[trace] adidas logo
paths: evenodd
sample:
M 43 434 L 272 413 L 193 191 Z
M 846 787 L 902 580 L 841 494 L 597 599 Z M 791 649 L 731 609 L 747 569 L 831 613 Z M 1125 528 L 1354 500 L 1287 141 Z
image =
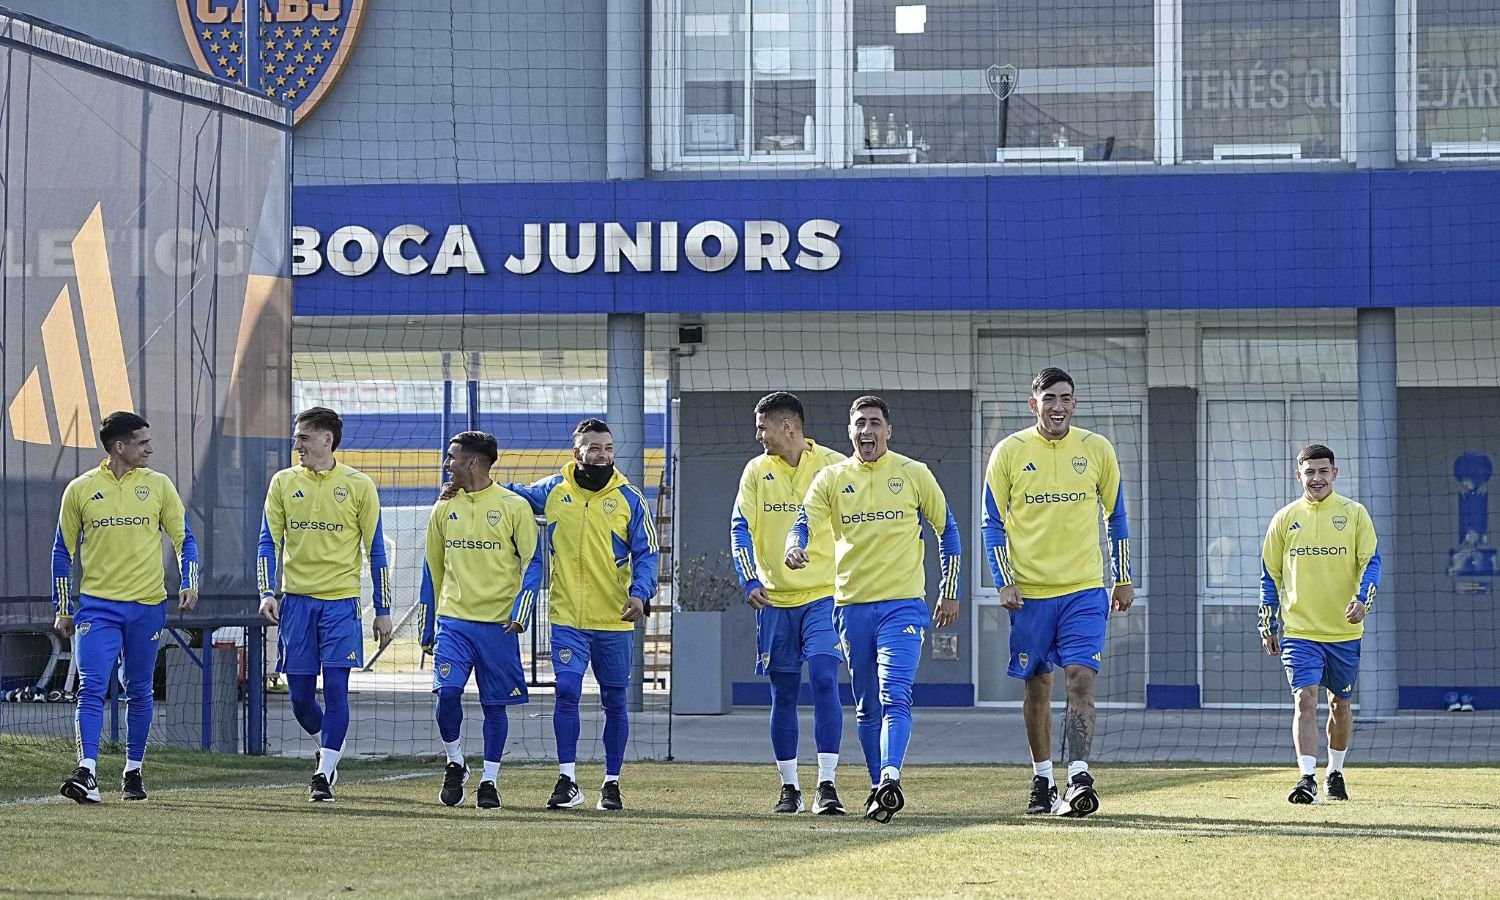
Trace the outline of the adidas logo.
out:
M 571 495 L 565 495 L 562 502 L 569 503 L 573 502 Z
M 101 500 L 105 499 L 102 492 L 96 492 L 96 494 L 91 497 L 89 501 L 97 500 Z
M 300 498 L 304 498 L 304 493 L 299 488 L 292 496 L 293 499 Z
M 903 633 L 920 635 L 922 633 L 922 629 L 920 629 L 916 626 L 912 625 L 908 625 L 903 631 Z
M 521 696 L 521 691 L 519 687 L 514 687 L 508 696 L 513 697 L 517 697 Z
M 1029 463 L 1021 470 L 1027 472 L 1033 472 L 1038 470 L 1034 463 Z
M 857 493 L 852 485 L 846 485 L 842 492 L 846 494 L 852 494 Z
M 357 661 L 357 656 L 356 652 L 352 651 L 348 654 L 347 659 L 350 661 Z
M 458 520 L 459 518 L 455 512 L 450 512 L 448 519 L 454 521 Z
M 61 445 L 76 448 L 96 448 L 93 407 L 105 412 L 134 409 L 118 310 L 111 280 L 100 204 L 96 205 L 71 242 L 78 301 L 75 307 L 82 313 L 84 342 L 80 337 L 74 316 L 75 306 L 69 286 L 65 284 L 41 323 L 41 341 L 46 379 L 52 397 L 50 421 L 41 366 L 33 366 L 8 407 L 9 428 L 17 441 L 44 445 L 55 444 L 51 421 L 55 420 Z M 86 371 L 91 375 L 95 405 L 91 407 Z
M 767 473 L 763 478 L 763 480 L 770 481 L 774 481 L 775 479 L 773 473 Z
M 1295 522 L 1290 526 L 1289 531 L 1294 531 L 1300 529 L 1300 522 Z

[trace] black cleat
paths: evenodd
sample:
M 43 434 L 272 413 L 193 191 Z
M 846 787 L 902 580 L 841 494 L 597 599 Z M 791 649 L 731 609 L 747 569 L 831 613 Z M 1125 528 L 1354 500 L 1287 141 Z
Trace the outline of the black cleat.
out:
M 122 786 L 121 793 L 122 799 L 127 801 L 146 800 L 147 794 L 144 788 L 141 769 L 136 769 L 124 772 L 122 779 Z
M 1303 775 L 1288 796 L 1288 801 L 1293 804 L 1306 805 L 1316 804 L 1318 800 L 1318 786 L 1314 775 Z
M 882 824 L 888 824 L 892 819 L 904 806 L 904 797 L 899 780 L 886 778 L 872 792 L 870 801 L 866 809 L 866 817 Z
M 795 814 L 803 812 L 805 808 L 801 791 L 795 786 L 788 784 L 782 784 L 778 801 L 773 808 L 773 813 Z
M 1349 797 L 1342 772 L 1338 771 L 1327 772 L 1325 780 L 1325 791 L 1327 799 L 1331 801 L 1348 801 Z
M 813 809 L 815 814 L 839 816 L 847 814 L 832 781 L 823 781 L 817 785 Z
M 441 803 L 450 807 L 455 807 L 462 803 L 464 796 L 464 787 L 469 777 L 469 769 L 462 763 L 450 762 L 445 765 L 443 785 L 439 797 Z
M 564 774 L 560 774 L 553 791 L 546 804 L 548 809 L 564 809 L 576 807 L 583 802 L 583 795 L 577 783 Z
M 611 780 L 603 783 L 600 793 L 600 798 L 597 804 L 597 809 L 603 811 L 617 811 L 623 809 L 623 803 L 618 780 Z
M 493 781 L 482 781 L 478 789 L 476 799 L 476 809 L 500 809 L 502 805 L 496 785 Z
M 334 802 L 334 796 L 329 778 L 320 772 L 312 776 L 309 787 L 309 802 Z
M 1028 815 L 1041 815 L 1057 813 L 1059 809 L 1058 792 L 1056 785 L 1044 776 L 1034 776 L 1028 802 L 1025 812 Z
M 1094 788 L 1094 781 L 1091 775 L 1085 771 L 1071 777 L 1062 799 L 1059 816 L 1081 818 L 1097 812 L 1100 806 L 1099 797 Z
M 94 773 L 85 767 L 79 766 L 62 784 L 60 788 L 61 795 L 80 804 L 97 804 L 102 800 Z

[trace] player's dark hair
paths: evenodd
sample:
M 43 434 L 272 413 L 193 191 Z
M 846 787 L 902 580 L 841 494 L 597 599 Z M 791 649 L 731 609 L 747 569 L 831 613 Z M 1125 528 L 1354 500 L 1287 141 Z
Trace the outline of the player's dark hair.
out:
M 1072 388 L 1076 390 L 1076 386 L 1070 375 L 1065 371 L 1056 367 L 1046 367 L 1039 372 L 1032 381 L 1031 390 L 1033 394 L 1039 394 L 1058 383 L 1065 382 Z
M 1331 465 L 1335 464 L 1335 456 L 1333 451 L 1326 445 L 1314 443 L 1304 447 L 1299 451 L 1296 461 L 1299 467 L 1304 462 L 1309 460 L 1326 459 Z
M 295 424 L 316 430 L 326 431 L 332 434 L 332 449 L 336 451 L 341 443 L 343 424 L 339 414 L 330 408 L 315 406 L 303 411 L 296 416 Z
M 851 405 L 850 410 L 851 415 L 863 407 L 875 407 L 880 409 L 887 423 L 891 421 L 889 405 L 881 397 L 874 395 L 864 395 L 855 399 Z
M 800 421 L 805 421 L 804 407 L 797 396 L 789 392 L 777 391 L 765 396 L 758 401 L 754 410 L 756 414 L 768 416 L 777 413 L 783 413 L 793 415 Z
M 589 433 L 600 433 L 611 434 L 610 428 L 604 420 L 592 417 L 584 419 L 578 423 L 573 433 L 574 437 Z
M 498 459 L 498 446 L 496 438 L 491 434 L 480 431 L 466 431 L 453 435 L 450 442 L 486 460 L 489 466 L 493 466 Z
M 148 422 L 142 417 L 132 412 L 126 411 L 117 411 L 110 414 L 103 419 L 98 434 L 102 445 L 108 452 L 112 444 L 117 441 L 130 439 L 136 430 L 150 427 Z

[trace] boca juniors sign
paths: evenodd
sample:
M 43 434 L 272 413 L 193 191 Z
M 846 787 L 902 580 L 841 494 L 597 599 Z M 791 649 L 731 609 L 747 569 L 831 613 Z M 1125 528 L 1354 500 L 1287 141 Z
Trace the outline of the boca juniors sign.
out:
M 248 60 L 245 38 L 245 0 L 177 0 L 180 22 L 198 68 L 209 75 L 250 86 L 294 109 L 294 123 L 300 123 L 322 100 L 343 71 L 358 35 L 367 0 L 248 0 L 259 8 L 259 23 L 253 49 L 257 59 Z

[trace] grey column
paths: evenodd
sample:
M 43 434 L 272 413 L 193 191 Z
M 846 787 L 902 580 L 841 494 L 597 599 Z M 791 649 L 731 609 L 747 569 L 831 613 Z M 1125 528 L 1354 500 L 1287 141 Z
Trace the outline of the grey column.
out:
M 1361 486 L 1358 499 L 1368 508 L 1377 532 L 1381 557 L 1386 568 L 1381 581 L 1388 589 L 1392 582 L 1391 566 L 1395 563 L 1397 472 L 1397 373 L 1395 309 L 1360 309 L 1357 314 Z M 1359 701 L 1363 717 L 1394 716 L 1398 705 L 1398 685 L 1396 619 L 1389 607 L 1382 604 L 1378 600 L 1366 624 L 1362 647 L 1359 686 Z
M 648 59 L 646 40 L 649 18 L 645 0 L 606 0 L 606 81 L 605 104 L 607 152 L 607 178 L 611 180 L 645 179 L 647 165 L 646 110 Z
M 1345 99 L 1354 105 L 1353 126 L 1355 134 L 1343 136 L 1345 144 L 1353 148 L 1356 167 L 1360 169 L 1387 169 L 1395 167 L 1396 129 L 1396 82 L 1395 0 L 1357 0 L 1355 14 L 1344 26 L 1352 30 L 1354 58 L 1350 61 L 1353 75 L 1352 96 Z
M 645 318 L 643 314 L 610 314 L 607 318 L 607 418 L 615 448 L 615 467 L 637 486 L 643 488 L 644 421 Z M 631 711 L 639 711 L 643 708 L 644 620 L 637 624 L 629 702 Z

